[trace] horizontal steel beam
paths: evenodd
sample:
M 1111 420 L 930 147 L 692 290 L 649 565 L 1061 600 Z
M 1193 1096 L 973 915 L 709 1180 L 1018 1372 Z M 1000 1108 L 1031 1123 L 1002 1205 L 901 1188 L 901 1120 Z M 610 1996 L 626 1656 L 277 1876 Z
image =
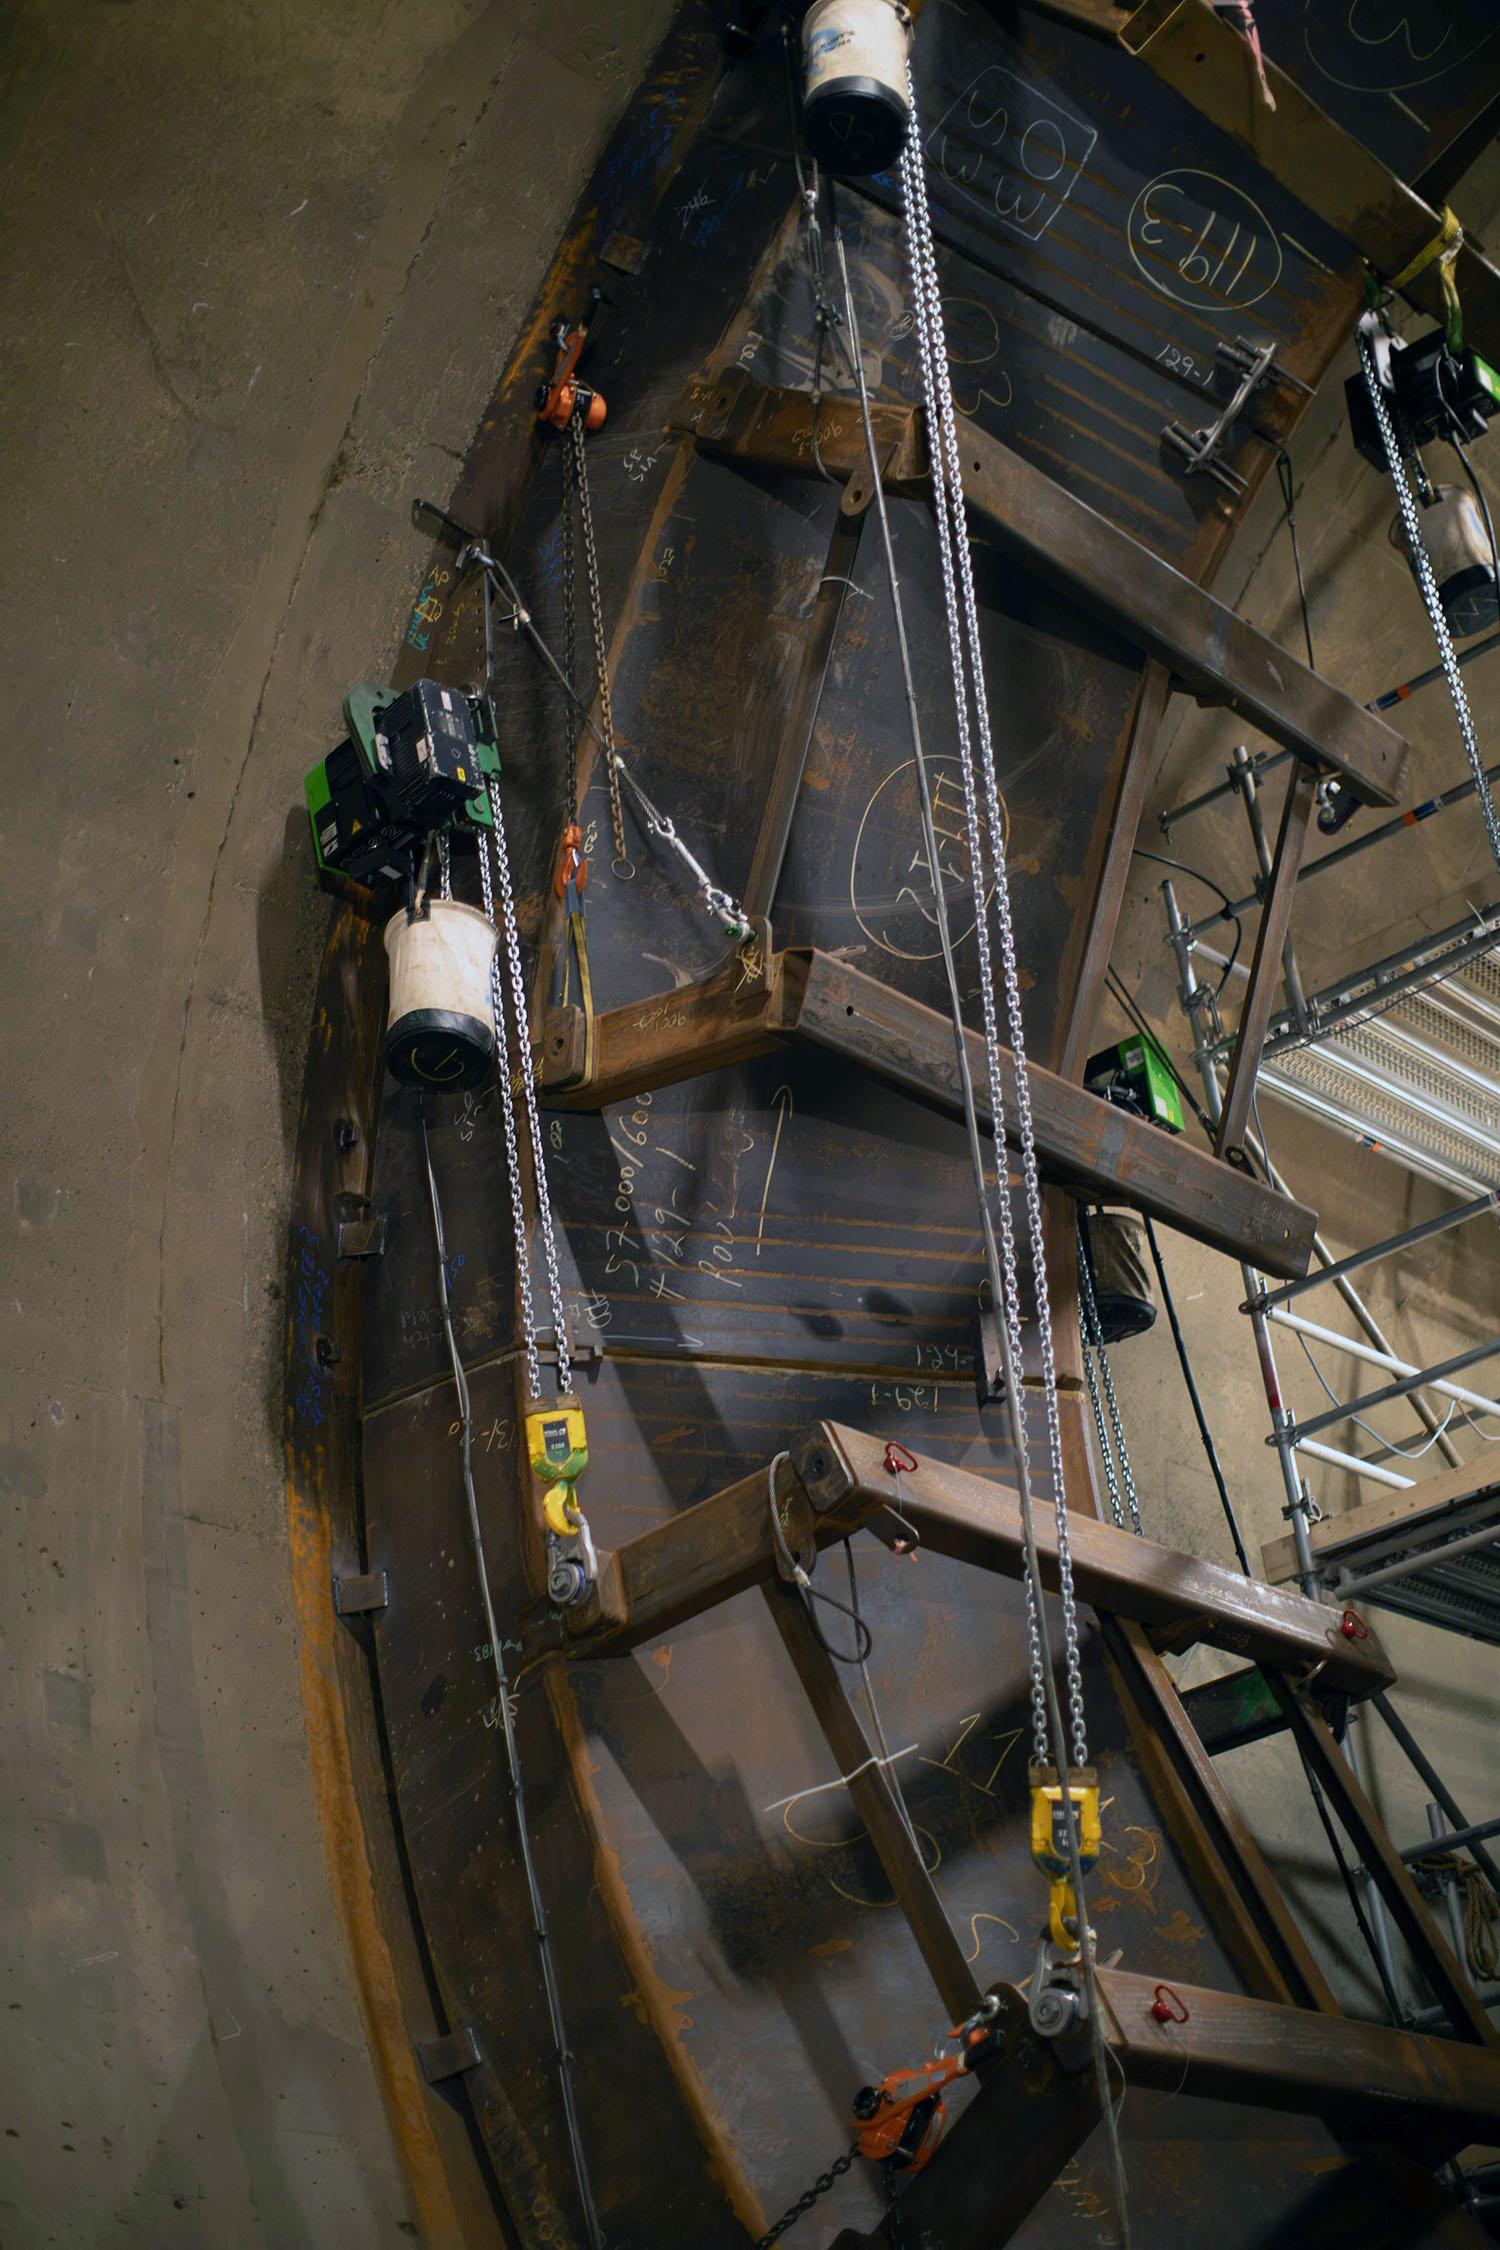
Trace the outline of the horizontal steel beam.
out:
M 1393 807 L 1403 790 L 1408 756 L 1406 742 L 1380 719 L 1324 680 L 1141 542 L 977 425 L 958 419 L 967 499 L 988 518 L 996 542 L 1018 563 L 1067 595 L 1140 650 L 1167 665 L 1175 682 L 1202 703 L 1230 708 L 1274 741 L 1318 766 L 1334 769 L 1362 802 Z M 809 393 L 762 387 L 736 368 L 693 386 L 668 427 L 693 435 L 701 451 L 764 469 L 815 475 Z M 884 406 L 875 410 L 876 444 L 890 488 L 924 496 L 930 485 L 916 409 Z M 837 414 L 824 405 L 818 427 L 818 458 L 828 473 L 858 484 L 868 474 L 860 424 L 846 404 Z
M 1152 1976 L 1102 1968 L 1096 1973 L 1107 2016 L 1107 2038 L 1128 2084 L 1322 2117 L 1343 2133 L 1436 2135 L 1451 2150 L 1471 2139 L 1490 2142 L 1500 2127 L 1500 2051 L 1173 1982 L 1165 1991 L 1187 2019 L 1161 2022 L 1153 2011 L 1162 1984 Z
M 1351 1639 L 1341 1631 L 1341 1611 L 1263 1584 L 1074 1511 L 1068 1521 L 1076 1597 L 1104 1614 L 1137 1623 L 1176 1649 L 1202 1642 L 1278 1672 L 1318 1673 L 1318 1689 L 1366 1697 L 1391 1684 L 1394 1675 L 1375 1634 Z M 1009 1487 L 920 1457 L 917 1468 L 899 1476 L 899 1509 L 931 1550 L 1014 1579 L 1022 1577 L 1025 1551 L 1018 1496 Z M 791 1446 L 790 1458 L 815 1510 L 890 1501 L 893 1479 L 884 1467 L 885 1441 L 827 1421 L 802 1434 Z M 1044 1585 L 1055 1592 L 1058 1574 L 1056 1516 L 1051 1504 L 1037 1502 L 1036 1533 Z
M 539 1057 L 540 1099 L 547 1108 L 590 1110 L 800 1041 L 824 1048 L 956 1116 L 963 1108 L 951 1019 L 819 950 L 789 950 L 773 955 L 760 974 L 747 978 L 738 965 L 690 985 L 594 1017 L 591 1066 L 585 1019 L 577 1009 L 552 1009 L 544 1021 Z M 1027 1068 L 1040 1168 L 1050 1182 L 1131 1205 L 1211 1246 L 1280 1278 L 1307 1271 L 1316 1216 L 1306 1207 L 1034 1063 Z M 974 1030 L 966 1034 L 980 1122 L 992 1126 L 983 1042 Z M 1008 1124 L 1016 1117 L 1014 1063 L 1002 1048 L 1001 1069 Z
M 1340 1612 L 1079 1515 L 1070 1527 L 1077 1598 L 1112 1616 L 1138 1623 L 1180 1649 L 1203 1642 L 1274 1670 L 1317 1676 L 1319 1689 L 1366 1697 L 1391 1684 L 1393 1676 L 1376 1635 L 1350 1640 L 1340 1630 Z M 789 1576 L 772 1527 L 769 1471 L 761 1469 L 602 1556 L 597 1587 L 589 1601 L 563 1613 L 540 1608 L 524 1623 L 525 1664 L 559 1651 L 586 1657 L 625 1655 L 743 1592 Z M 822 1421 L 796 1439 L 778 1485 L 779 1518 L 788 1550 L 804 1559 L 877 1519 L 892 1505 L 893 1483 L 884 1465 L 885 1440 Z M 1018 1581 L 1025 1569 L 1019 1499 L 1010 1488 L 956 1469 L 922 1461 L 900 1477 L 899 1512 L 932 1550 Z M 1050 1505 L 1038 1504 L 1037 1535 L 1045 1586 L 1057 1589 L 1056 1518 Z

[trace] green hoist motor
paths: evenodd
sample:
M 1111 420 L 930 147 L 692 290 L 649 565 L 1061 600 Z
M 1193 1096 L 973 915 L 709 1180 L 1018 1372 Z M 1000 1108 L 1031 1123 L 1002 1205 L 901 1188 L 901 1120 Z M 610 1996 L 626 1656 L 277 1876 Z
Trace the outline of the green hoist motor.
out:
M 1086 1066 L 1085 1085 L 1091 1091 L 1126 1108 L 1173 1133 L 1184 1131 L 1184 1117 L 1179 1089 L 1166 1056 L 1156 1042 L 1142 1035 L 1131 1037 L 1093 1055 Z
M 425 679 L 401 693 L 368 681 L 357 683 L 342 702 L 347 734 L 306 777 L 305 789 L 316 859 L 323 872 L 373 889 L 409 878 L 433 832 L 456 826 L 487 830 L 492 824 L 485 782 L 500 775 L 498 742 L 488 699 Z

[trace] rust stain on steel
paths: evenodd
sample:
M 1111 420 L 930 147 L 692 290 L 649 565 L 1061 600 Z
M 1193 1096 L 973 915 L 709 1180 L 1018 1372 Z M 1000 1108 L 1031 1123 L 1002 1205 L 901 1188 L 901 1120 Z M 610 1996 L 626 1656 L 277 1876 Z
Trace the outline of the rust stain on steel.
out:
M 334 1637 L 337 1627 L 331 1602 L 332 1546 L 326 1514 L 291 1476 L 286 1485 L 293 1598 L 298 1618 L 300 1688 L 313 1783 L 330 1882 L 348 1948 L 372 2062 L 421 2224 L 423 2240 L 437 2250 L 464 2250 L 474 2239 L 461 2222 L 427 2112 L 428 2098 L 405 2021 L 392 1958 L 375 1898 L 363 1825 L 359 1812 L 342 1697 L 336 1676 Z
M 344 1933 L 375 2074 L 426 2241 L 437 2250 L 461 2250 L 475 2238 L 460 2216 L 433 2127 L 404 2012 L 397 1972 L 378 1903 L 363 1824 L 338 1659 L 337 1624 L 331 1600 L 334 1543 L 330 1509 L 328 1446 L 301 1434 L 289 1399 L 285 1418 L 286 1494 L 290 1575 L 298 1623 L 299 1682 L 313 1790 L 333 1898 Z M 369 923 L 347 909 L 334 916 L 324 954 L 299 1126 L 298 1201 L 301 1205 L 315 1162 L 311 1140 L 326 1093 L 320 1084 L 354 1018 L 335 1019 L 331 1003 L 377 986 L 382 965 Z M 357 1285 L 352 1274 L 335 1274 L 343 1322 L 358 1317 Z M 287 1290 L 287 1368 L 293 1368 L 298 1318 L 292 1289 Z M 344 1433 L 352 1454 L 358 1435 Z M 370 1118 L 360 1119 L 368 1145 Z
M 642 2022 L 654 2028 L 703 2148 L 708 2173 L 724 2193 L 734 2213 L 751 2235 L 759 2237 L 767 2225 L 766 2213 L 734 2156 L 734 2140 L 726 2120 L 717 2112 L 681 2039 L 690 2023 L 678 2006 L 688 1995 L 669 1986 L 658 1971 L 636 1915 L 593 1781 L 593 1765 L 563 1661 L 554 1659 L 543 1667 L 546 1693 L 567 1754 L 582 1817 L 593 1846 L 595 1883 L 622 1958 L 636 1979 L 625 2000 L 638 2008 Z

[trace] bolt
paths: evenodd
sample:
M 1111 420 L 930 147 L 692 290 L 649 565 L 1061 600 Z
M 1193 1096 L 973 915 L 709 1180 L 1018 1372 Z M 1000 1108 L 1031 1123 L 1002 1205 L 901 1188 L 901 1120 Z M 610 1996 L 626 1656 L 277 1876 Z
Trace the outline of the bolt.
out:
M 358 1127 L 350 1119 L 341 1119 L 336 1123 L 334 1135 L 336 1147 L 340 1153 L 348 1154 L 359 1144 L 360 1136 Z
M 341 1357 L 341 1352 L 329 1337 L 319 1336 L 316 1341 L 316 1358 L 319 1365 L 326 1368 L 336 1365 Z

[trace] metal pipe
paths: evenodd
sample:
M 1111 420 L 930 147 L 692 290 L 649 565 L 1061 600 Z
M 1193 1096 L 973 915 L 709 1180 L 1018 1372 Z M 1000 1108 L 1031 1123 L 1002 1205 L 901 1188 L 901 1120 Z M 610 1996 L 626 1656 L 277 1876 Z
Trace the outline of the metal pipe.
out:
M 1437 1379 L 1500 1353 L 1500 1337 L 1495 1337 L 1435 1365 L 1432 1371 L 1420 1370 L 1308 1419 L 1301 1427 L 1309 1435 L 1408 1395 L 1414 1390 L 1431 1386 Z M 1286 1321 L 1296 1316 L 1281 1316 Z
M 1413 1555 L 1408 1555 L 1367 1573 L 1336 1579 L 1336 1589 L 1341 1599 L 1363 1596 L 1384 1585 L 1420 1573 L 1436 1561 L 1454 1558 L 1484 1548 L 1500 1545 L 1500 1523 L 1493 1522 L 1463 1537 Z M 1481 1832 L 1488 1834 L 1500 1827 L 1498 1822 Z
M 1345 977 L 1307 1001 L 1316 1039 L 1324 1036 L 1344 1022 L 1386 1004 L 1412 988 L 1447 977 L 1470 960 L 1494 950 L 1500 931 L 1500 909 L 1491 907 L 1431 937 L 1418 940 L 1401 951 Z M 1268 1028 L 1267 1052 L 1303 1037 L 1287 1011 L 1281 1011 Z M 1368 982 L 1370 988 L 1357 996 L 1349 996 L 1354 985 Z M 1404 961 L 1412 965 L 1388 977 L 1385 973 Z M 1232 1034 L 1216 1044 L 1224 1050 L 1233 1046 Z M 1443 959 L 1432 958 L 1444 945 L 1452 949 Z
M 1417 1480 L 1393 1472 L 1374 1462 L 1298 1437 L 1295 1442 L 1298 1451 L 1376 1482 L 1399 1489 L 1411 1489 Z
M 1172 824 L 1236 792 L 1238 783 L 1232 771 L 1228 779 L 1217 784 L 1176 806 L 1166 809 L 1157 816 L 1162 835 L 1170 839 Z M 1257 776 L 1262 777 L 1289 762 L 1295 753 L 1285 748 L 1274 753 L 1256 753 L 1250 761 Z
M 1481 1842 L 1500 1833 L 1500 1815 L 1485 1822 L 1478 1823 L 1462 1829 L 1446 1831 L 1442 1822 L 1434 1832 L 1442 1851 L 1447 1852 L 1466 1848 L 1474 1842 Z M 1433 1856 L 1434 1846 L 1431 1842 L 1402 1850 L 1400 1856 L 1407 1864 L 1414 1864 Z M 1440 1809 L 1433 1805 L 1429 1810 L 1429 1816 Z
M 1405 1108 L 1442 1131 L 1472 1141 L 1478 1151 L 1486 1153 L 1492 1159 L 1500 1159 L 1500 1134 L 1487 1129 L 1482 1119 L 1416 1090 L 1409 1082 L 1393 1072 L 1339 1047 L 1330 1050 L 1337 1067 L 1346 1077 Z M 1381 1137 L 1377 1126 L 1374 1137 Z
M 1372 1345 L 1389 1354 L 1390 1346 L 1382 1330 L 1352 1282 L 1346 1276 L 1336 1279 L 1335 1286 L 1339 1295 Z M 1455 1446 L 1441 1425 L 1438 1417 L 1421 1393 L 1413 1394 L 1412 1407 L 1423 1427 L 1435 1440 L 1440 1451 L 1452 1467 L 1460 1466 L 1460 1457 Z M 1280 1192 L 1289 1193 L 1286 1183 L 1264 1149 L 1256 1149 L 1270 1184 Z M 1314 1228 L 1313 1253 L 1325 1266 L 1335 1263 L 1330 1249 L 1320 1231 Z
M 1500 1212 L 1500 1190 L 1493 1190 L 1341 1259 L 1330 1266 L 1288 1283 L 1262 1299 L 1262 1309 L 1273 1311 L 1300 1294 L 1424 1240 L 1428 1240 L 1482 1214 Z
M 1393 1708 L 1386 1693 L 1382 1690 L 1373 1697 L 1374 1706 L 1397 1743 L 1419 1776 L 1431 1791 L 1456 1830 L 1468 1827 L 1465 1814 L 1405 1722 Z M 1472 1856 L 1485 1873 L 1496 1896 L 1500 1900 L 1500 1869 L 1482 1844 L 1471 1841 L 1470 1848 Z
M 1385 1126 L 1378 1128 L 1339 1107 L 1335 1101 L 1272 1065 L 1263 1065 L 1256 1085 L 1287 1105 L 1318 1117 L 1359 1146 L 1384 1154 L 1419 1176 L 1450 1189 L 1465 1191 L 1473 1189 L 1479 1168 L 1459 1169 Z
M 1279 1325 L 1343 1351 L 1362 1362 L 1380 1367 L 1404 1378 L 1423 1378 L 1429 1371 L 1394 1356 L 1389 1350 L 1363 1344 L 1308 1320 L 1303 1316 L 1273 1308 L 1269 1316 Z M 1440 1378 L 1421 1385 L 1489 1417 L 1500 1417 L 1500 1403 Z M 1479 1358 L 1500 1351 L 1500 1339 L 1492 1339 L 1463 1358 Z M 1310 1432 L 1314 1425 L 1309 1421 L 1303 1428 Z M 1363 1411 L 1363 1402 L 1356 1400 L 1354 1405 Z M 1440 1366 L 1454 1363 L 1435 1363 Z
M 1475 1068 L 1447 1050 L 1436 1045 L 1390 1015 L 1380 1018 L 1381 1034 L 1434 1068 L 1474 1091 L 1492 1106 L 1500 1102 L 1500 1078 Z M 1454 1116 L 1465 1118 L 1469 1113 L 1455 1105 Z
M 1298 885 L 1320 872 L 1339 866 L 1391 835 L 1420 822 L 1477 792 L 1473 777 L 1370 830 L 1358 834 L 1299 870 Z M 1200 935 L 1221 922 L 1242 916 L 1261 901 L 1258 890 L 1240 900 L 1231 901 L 1193 924 L 1193 935 Z M 1486 770 L 1486 787 L 1500 777 L 1500 764 Z M 1283 761 L 1275 757 L 1255 769 L 1261 775 Z

